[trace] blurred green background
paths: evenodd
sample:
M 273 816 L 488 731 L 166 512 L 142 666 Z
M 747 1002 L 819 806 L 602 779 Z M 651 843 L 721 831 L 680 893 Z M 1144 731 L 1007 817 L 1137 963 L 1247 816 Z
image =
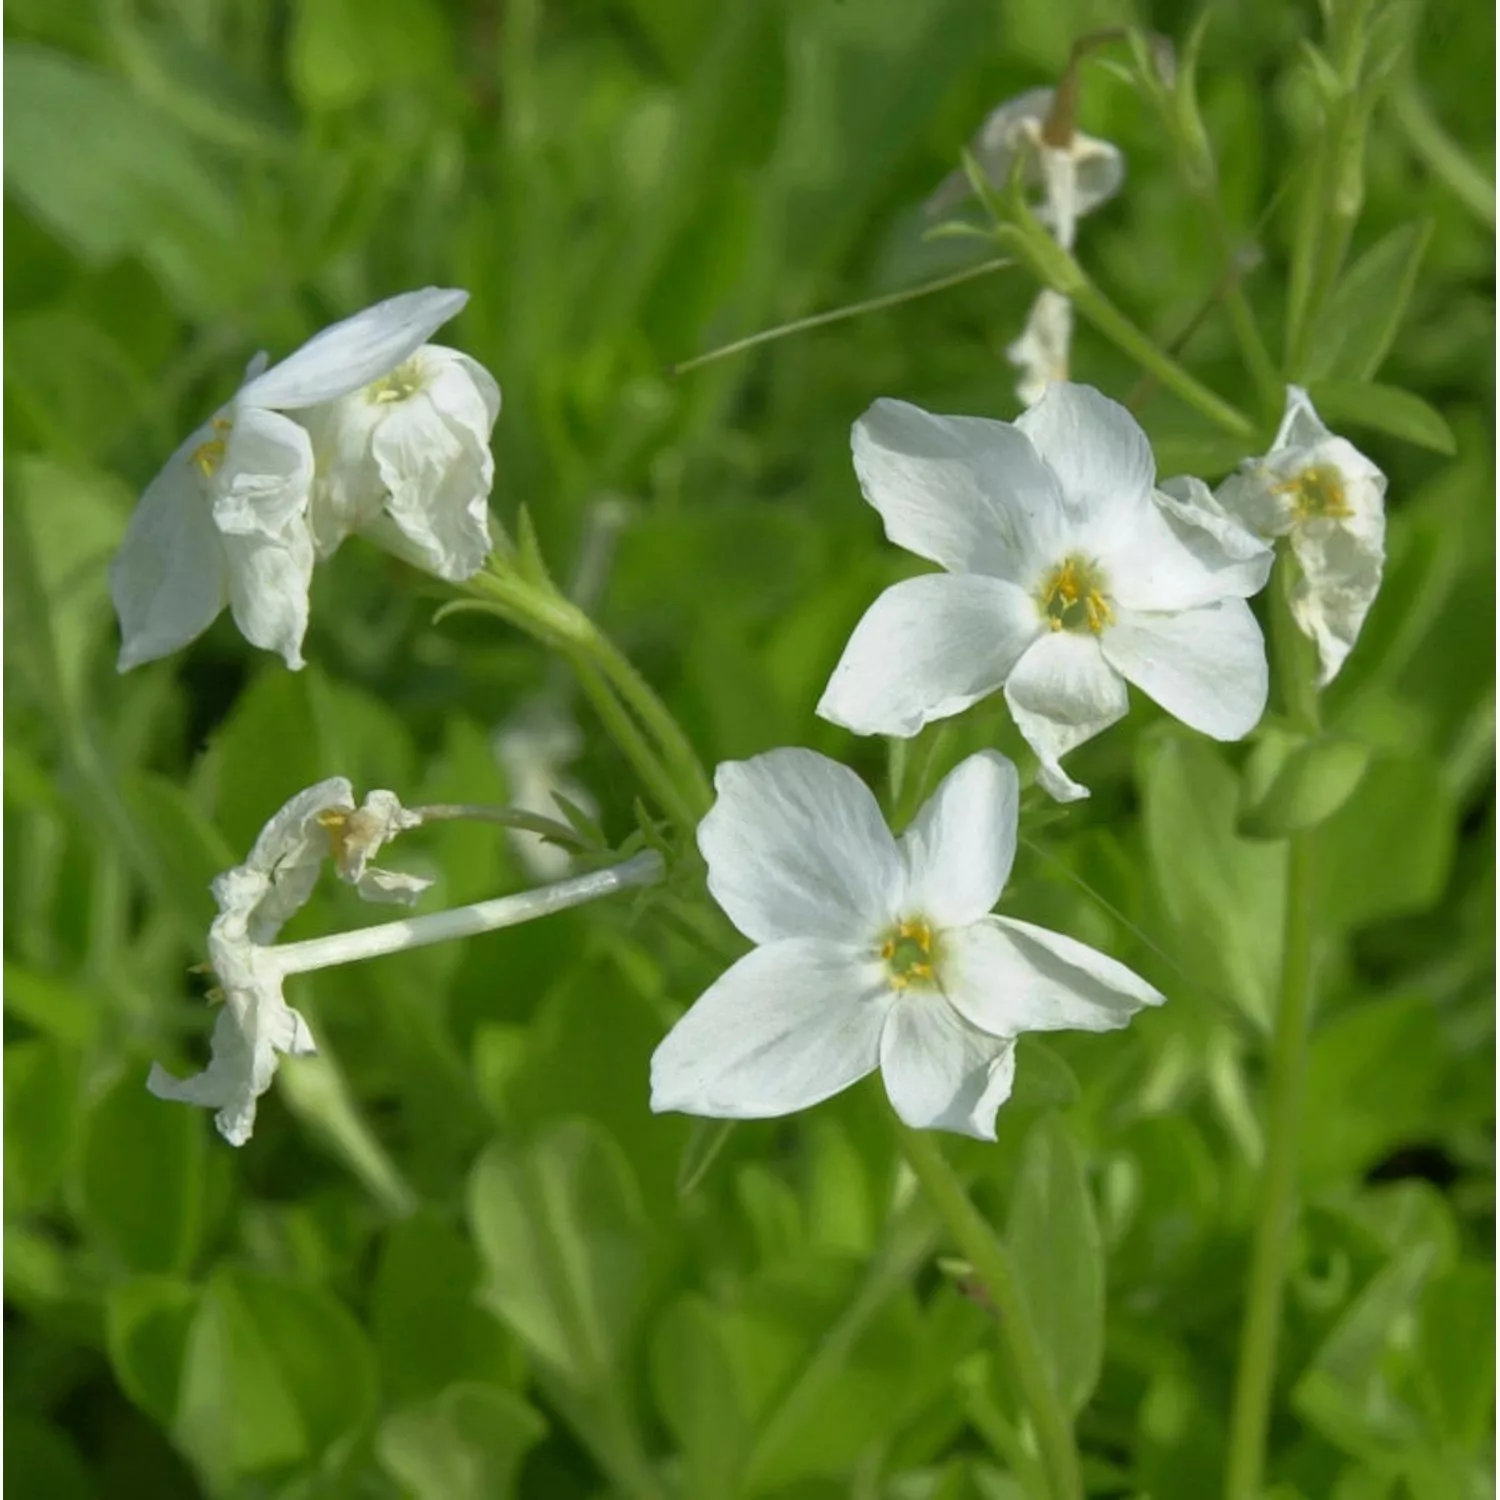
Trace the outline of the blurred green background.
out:
M 939 1227 L 903 1182 L 874 1083 L 793 1120 L 737 1127 L 704 1168 L 705 1134 L 646 1109 L 649 1052 L 726 960 L 626 904 L 292 982 L 323 1055 L 285 1066 L 243 1151 L 220 1142 L 207 1115 L 145 1094 L 152 1059 L 183 1070 L 205 1054 L 207 888 L 291 793 L 333 773 L 416 800 L 504 801 L 493 731 L 535 692 L 567 707 L 569 683 L 532 643 L 474 616 L 431 624 L 439 589 L 357 539 L 318 571 L 304 673 L 246 647 L 226 617 L 185 653 L 118 678 L 104 570 L 140 489 L 184 435 L 233 392 L 243 365 L 387 294 L 432 283 L 469 289 L 469 309 L 438 336 L 484 361 L 503 385 L 494 509 L 508 524 L 523 501 L 564 577 L 601 506 L 626 517 L 598 614 L 680 714 L 706 762 L 810 743 L 881 779 L 885 753 L 811 717 L 851 625 L 881 587 L 915 566 L 884 543 L 848 464 L 849 423 L 881 394 L 944 411 L 1015 414 L 1005 358 L 1035 288 L 1008 272 L 671 379 L 668 364 L 761 327 L 917 282 L 955 261 L 921 240 L 921 203 L 993 104 L 1058 76 L 1075 35 L 1126 18 L 1184 39 L 1194 7 L 965 0 L 12 0 L 6 9 L 5 1476 L 21 1498 L 310 1497 L 1015 1500 L 992 1439 L 1010 1407 L 983 1298 L 937 1266 Z M 1493 1493 L 1494 329 L 1492 225 L 1435 165 L 1422 113 L 1492 178 L 1494 17 L 1487 5 L 1428 0 L 1394 94 L 1374 113 L 1355 253 L 1431 235 L 1381 381 L 1421 395 L 1452 430 L 1451 454 L 1352 424 L 1347 433 L 1390 474 L 1387 582 L 1326 714 L 1374 750 L 1370 773 L 1320 837 L 1322 974 L 1270 1471 L 1279 1500 L 1442 1500 Z M 1130 719 L 1069 762 L 1096 795 L 1029 837 L 1006 908 L 1101 946 L 1150 975 L 1172 1002 L 1123 1033 L 1028 1051 L 995 1147 L 954 1146 L 1050 1299 L 1042 1326 L 1086 1393 L 1078 1425 L 1094 1494 L 1199 1500 L 1217 1487 L 1253 1203 L 1265 1037 L 1280 939 L 1281 855 L 1235 832 L 1244 749 L 1192 740 L 1136 695 Z M 1214 7 L 1199 78 L 1232 230 L 1264 251 L 1246 290 L 1279 349 L 1289 214 L 1264 216 L 1319 127 L 1303 42 L 1321 34 L 1311 2 L 1235 0 Z M 1126 189 L 1080 229 L 1080 260 L 1143 328 L 1165 342 L 1191 324 L 1221 275 L 1211 225 L 1179 184 L 1153 115 L 1100 60 L 1086 68 L 1081 120 L 1127 154 Z M 437 877 L 430 909 L 523 886 L 529 878 L 493 830 L 447 827 L 406 839 L 393 861 Z M 1217 476 L 1242 455 L 1167 396 L 1138 393 L 1163 469 Z M 630 771 L 580 707 L 586 750 L 572 767 L 616 838 L 632 827 Z M 1182 349 L 1195 374 L 1248 408 L 1253 394 L 1216 308 Z M 1082 328 L 1074 374 L 1124 400 L 1140 372 Z M 321 890 L 289 937 L 369 920 L 343 888 Z M 1017 746 L 1002 709 L 986 705 L 947 747 Z

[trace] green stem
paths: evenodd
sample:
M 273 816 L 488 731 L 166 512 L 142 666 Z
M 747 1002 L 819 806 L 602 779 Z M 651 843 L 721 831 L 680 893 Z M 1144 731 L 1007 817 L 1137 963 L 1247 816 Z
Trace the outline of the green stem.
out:
M 1083 1490 L 1079 1460 L 1071 1423 L 1055 1392 L 1010 1257 L 1003 1243 L 974 1205 L 933 1134 L 898 1126 L 901 1149 L 927 1198 L 988 1293 L 996 1308 L 1001 1335 L 1033 1424 L 1049 1482 L 1051 1500 L 1082 1500 Z
M 1255 428 L 1250 419 L 1201 383 L 1176 361 L 1166 354 L 1107 299 L 1092 282 L 1085 279 L 1068 291 L 1079 313 L 1101 333 L 1187 403 L 1228 433 L 1247 440 L 1254 437 Z
M 1296 1226 L 1298 1150 L 1313 989 L 1315 918 L 1315 829 L 1289 838 L 1280 985 L 1271 1046 L 1267 1090 L 1266 1148 L 1236 1375 L 1225 1482 L 1225 1500 L 1258 1500 L 1261 1490 L 1289 1252 Z M 1296 567 L 1288 550 L 1278 560 L 1276 586 L 1270 591 L 1272 644 L 1283 709 L 1294 722 L 1315 733 L 1319 708 L 1310 645 L 1291 616 L 1289 601 Z
M 1296 1224 L 1298 1145 L 1312 995 L 1313 924 L 1310 911 L 1314 885 L 1312 831 L 1294 835 L 1289 841 L 1281 984 L 1270 1060 L 1266 1154 L 1237 1368 L 1224 1493 L 1227 1500 L 1259 1500 L 1289 1252 Z
M 1396 85 L 1391 96 L 1393 112 L 1412 149 L 1444 184 L 1488 230 L 1494 231 L 1496 219 L 1496 194 L 1494 184 L 1443 128 L 1429 107 L 1414 79 L 1408 77 Z

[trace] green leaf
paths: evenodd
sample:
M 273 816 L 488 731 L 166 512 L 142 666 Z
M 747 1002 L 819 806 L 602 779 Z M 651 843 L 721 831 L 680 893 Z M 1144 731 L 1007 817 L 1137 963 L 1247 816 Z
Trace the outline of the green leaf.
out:
M 1470 1452 L 1482 1450 L 1492 1418 L 1496 1375 L 1495 1345 L 1491 1334 L 1495 1318 L 1495 1267 L 1470 1261 L 1430 1280 L 1425 1289 L 1419 1314 L 1417 1352 L 1434 1423 L 1445 1437 Z
M 206 1165 L 206 1117 L 195 1109 L 159 1100 L 148 1094 L 140 1070 L 131 1068 L 91 1106 L 84 1120 L 80 1170 L 81 1216 L 109 1254 L 128 1269 L 141 1272 L 185 1273 L 194 1265 L 204 1230 Z
M 77 1054 L 51 1037 L 6 1042 L 4 1049 L 4 1201 L 7 1215 L 44 1209 L 61 1182 L 76 1134 L 79 1098 L 79 1060 Z
M 1457 445 L 1452 429 L 1440 413 L 1414 393 L 1394 387 L 1364 382 L 1322 380 L 1312 384 L 1308 391 L 1324 420 L 1372 429 L 1448 456 L 1455 454 Z
M 1055 1050 L 1034 1034 L 1027 1034 L 1017 1040 L 1016 1083 L 1008 1103 L 1007 1108 L 1063 1108 L 1077 1101 L 1080 1092 L 1078 1080 L 1071 1069 Z
M 513 1393 L 476 1382 L 451 1385 L 431 1400 L 396 1411 L 382 1421 L 375 1438 L 375 1450 L 382 1467 L 415 1500 L 505 1500 L 513 1494 L 516 1476 L 526 1452 L 543 1437 L 547 1425 L 535 1410 Z
M 99 994 L 49 974 L 6 960 L 3 973 L 4 1012 L 62 1043 L 81 1047 L 92 1041 L 98 1031 L 105 1001 Z
M 514 1343 L 492 1318 L 475 1312 L 474 1297 L 479 1278 L 479 1258 L 470 1240 L 431 1211 L 423 1211 L 390 1227 L 374 1277 L 370 1315 L 371 1332 L 380 1362 L 385 1393 L 391 1401 L 406 1402 L 434 1396 L 451 1384 L 476 1381 L 488 1386 L 514 1386 L 520 1384 L 520 1358 Z
M 322 112 L 350 108 L 390 88 L 441 79 L 449 70 L 448 59 L 452 45 L 441 9 L 427 0 L 304 0 L 293 13 L 287 70 L 293 91 L 308 110 Z
M 1024 1142 L 1005 1233 L 1017 1277 L 1057 1393 L 1070 1413 L 1081 1410 L 1094 1390 L 1102 1368 L 1104 1333 L 1104 1266 L 1102 1240 L 1079 1154 L 1059 1117 L 1050 1113 L 1034 1125 Z
M 1397 226 L 1353 263 L 1320 310 L 1313 327 L 1307 373 L 1320 411 L 1324 402 L 1316 394 L 1325 378 L 1368 383 L 1377 373 L 1395 337 L 1416 283 L 1417 275 L 1435 225 L 1431 219 Z
M 731 1120 L 714 1120 L 695 1118 L 678 1163 L 676 1185 L 679 1196 L 687 1197 L 695 1192 L 727 1143 L 738 1122 Z
M 361 1328 L 348 1311 L 328 1293 L 252 1271 L 223 1266 L 208 1283 L 189 1330 L 173 1432 L 177 1442 L 207 1476 L 214 1489 L 226 1489 L 241 1476 L 315 1461 L 341 1437 L 368 1421 L 376 1406 L 376 1380 L 373 1356 Z
M 644 1286 L 647 1226 L 635 1183 L 620 1149 L 601 1126 L 585 1119 L 560 1122 L 531 1143 L 493 1143 L 474 1166 L 469 1185 L 469 1217 L 485 1272 L 479 1298 L 513 1329 L 537 1358 L 553 1369 L 574 1390 L 586 1391 L 616 1377 L 638 1318 Z
M 1267 1028 L 1278 975 L 1286 866 L 1281 849 L 1239 837 L 1234 831 L 1240 797 L 1238 780 L 1216 750 L 1203 741 L 1165 735 L 1140 744 L 1139 775 L 1144 805 L 1144 828 L 1153 881 L 1174 933 L 1173 951 L 1209 994 L 1226 996 L 1261 1026 Z
M 1246 772 L 1246 805 L 1239 818 L 1238 831 L 1252 838 L 1278 839 L 1322 824 L 1352 796 L 1370 763 L 1370 748 L 1356 739 L 1326 737 L 1294 746 L 1286 755 L 1269 735 L 1257 746 Z M 1279 762 L 1272 771 L 1265 763 L 1273 754 Z M 1255 791 L 1257 777 L 1266 783 Z
M 100 1500 L 101 1495 L 84 1461 L 70 1439 L 56 1427 L 31 1413 L 7 1404 L 4 1463 L 5 1479 L 15 1494 L 55 1500 Z
M 1354 795 L 1319 829 L 1316 865 L 1319 887 L 1317 911 L 1319 921 L 1334 927 L 1351 927 L 1432 907 L 1442 896 L 1453 859 L 1456 811 L 1439 763 L 1425 755 L 1375 756 Z
M 747 1396 L 732 1332 L 722 1311 L 700 1296 L 691 1293 L 676 1300 L 656 1322 L 650 1364 L 654 1397 L 681 1456 L 685 1495 L 733 1495 L 745 1460 L 751 1430 Z
M 178 1404 L 182 1369 L 189 1332 L 202 1295 L 197 1287 L 171 1277 L 148 1275 L 130 1278 L 109 1288 L 105 1302 L 106 1345 L 114 1374 L 128 1397 L 162 1427 L 170 1426 Z

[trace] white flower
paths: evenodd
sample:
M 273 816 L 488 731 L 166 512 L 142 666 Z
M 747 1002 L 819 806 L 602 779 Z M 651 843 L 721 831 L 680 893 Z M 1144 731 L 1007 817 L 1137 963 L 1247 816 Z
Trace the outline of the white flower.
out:
M 495 470 L 488 440 L 501 405 L 500 389 L 487 371 L 466 355 L 440 346 L 424 345 L 397 367 L 365 387 L 304 413 L 317 461 L 310 520 L 319 557 L 327 557 L 351 531 L 359 531 L 423 569 L 451 581 L 466 579 L 482 567 L 491 549 L 487 504 Z
M 337 853 L 342 875 L 371 900 L 409 900 L 428 883 L 370 868 L 366 862 L 384 840 L 421 820 L 405 811 L 389 792 L 371 792 L 363 809 L 356 810 L 349 781 L 334 777 L 298 794 L 279 810 L 262 831 L 244 864 L 217 876 L 211 888 L 220 913 L 209 929 L 209 959 L 223 992 L 223 1004 L 211 1038 L 211 1061 L 204 1072 L 181 1081 L 154 1064 L 147 1085 L 156 1097 L 215 1109 L 218 1131 L 235 1146 L 251 1135 L 259 1096 L 270 1087 L 281 1054 L 304 1055 L 317 1050 L 303 1018 L 282 1000 L 283 969 L 271 958 L 270 947 L 285 922 L 308 901 L 325 858 Z
M 120 671 L 169 654 L 200 635 L 228 603 L 239 629 L 252 644 L 280 653 L 291 668 L 301 667 L 314 549 L 307 516 L 314 476 L 313 449 L 305 428 L 284 413 L 335 400 L 402 365 L 436 328 L 456 314 L 468 298 L 463 291 L 430 288 L 391 298 L 323 331 L 269 370 L 256 360 L 234 400 L 185 441 L 145 490 L 110 569 L 111 592 L 121 624 Z
M 1221 485 L 1215 496 L 1224 509 L 1264 537 L 1287 536 L 1302 573 L 1290 597 L 1292 613 L 1302 631 L 1316 643 L 1320 658 L 1319 686 L 1326 686 L 1337 674 L 1355 642 L 1380 585 L 1384 561 L 1386 476 L 1366 457 L 1324 425 L 1303 388 L 1289 386 L 1284 417 L 1269 454 L 1246 463 Z
M 1075 223 L 1117 193 L 1124 179 L 1124 158 L 1113 144 L 1074 131 L 1067 146 L 1053 146 L 1044 140 L 1043 127 L 1053 106 L 1054 90 L 1039 87 L 1001 105 L 990 113 L 971 143 L 971 154 L 989 182 L 1004 191 L 1019 156 L 1025 183 L 1043 190 L 1035 212 L 1065 247 L 1071 249 Z M 972 190 L 964 172 L 952 173 L 927 201 L 928 213 L 937 215 L 962 201 Z
M 717 769 L 717 801 L 698 829 L 711 893 L 740 931 L 758 945 L 701 996 L 659 1046 L 652 1060 L 652 1108 L 731 1118 L 774 1117 L 819 1103 L 879 1067 L 894 1109 L 906 1123 L 994 1139 L 996 1110 L 1011 1093 L 1015 1037 L 1026 1031 L 1115 1029 L 1164 997 L 1128 969 L 1078 942 L 1020 921 L 988 915 L 1008 877 L 1016 846 L 1018 783 L 1012 763 L 992 751 L 973 755 L 949 774 L 900 840 L 892 837 L 870 792 L 852 771 L 808 750 L 783 749 Z
M 899 582 L 881 595 L 859 623 L 818 706 L 819 715 L 858 732 L 911 737 L 929 722 L 958 713 L 1001 687 L 1018 727 L 1040 760 L 1039 781 L 1059 801 L 1089 795 L 1062 771 L 1058 759 L 1126 714 L 1128 680 L 1185 723 L 1219 740 L 1239 739 L 1259 721 L 1268 691 L 1264 638 L 1244 598 L 1258 587 L 1254 572 L 1205 527 L 1184 524 L 1154 490 L 1154 461 L 1145 435 L 1127 411 L 1088 387 L 1058 383 L 1014 424 L 971 417 L 936 417 L 904 402 L 880 400 L 854 425 L 854 461 L 866 499 L 881 513 L 889 539 L 948 570 Z
M 1034 303 L 1021 336 L 1006 348 L 1007 357 L 1022 373 L 1016 388 L 1018 398 L 1028 407 L 1039 401 L 1050 385 L 1066 381 L 1069 373 L 1070 344 L 1073 322 L 1072 305 L 1068 298 L 1049 288 L 1041 291 Z

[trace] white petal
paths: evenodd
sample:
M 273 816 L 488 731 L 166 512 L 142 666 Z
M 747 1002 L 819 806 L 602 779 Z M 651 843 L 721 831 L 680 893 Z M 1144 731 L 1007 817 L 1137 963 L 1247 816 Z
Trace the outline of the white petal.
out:
M 818 715 L 860 733 L 883 733 L 909 738 L 929 722 L 957 714 L 1000 687 L 1014 664 L 1043 628 L 1038 604 L 1014 584 L 981 575 L 931 574 L 897 583 L 881 594 L 858 623 L 818 705 Z
M 488 444 L 491 419 L 485 397 L 464 367 L 435 358 L 448 350 L 422 350 L 424 372 L 430 367 L 423 389 L 391 406 L 372 434 L 372 450 L 386 494 L 383 513 L 408 545 L 402 553 L 424 569 L 452 582 L 468 578 L 482 567 L 491 549 L 487 502 L 493 479 L 493 460 Z M 373 538 L 383 541 L 388 534 L 382 527 L 365 527 Z
M 1025 1032 L 1069 1029 L 1100 1031 L 1122 1028 L 1141 1007 L 1162 1004 L 1163 996 L 1132 971 L 1098 951 L 1065 936 L 1009 918 L 987 917 L 969 927 L 944 934 L 943 987 L 953 1005 L 975 1026 L 996 1036 L 1014 1037 Z
M 242 1146 L 252 1133 L 258 1098 L 270 1088 L 278 1065 L 278 1054 L 306 1055 L 316 1050 L 301 1014 L 285 1006 L 278 989 L 274 985 L 230 992 L 217 1018 L 211 1040 L 211 1062 L 202 1073 L 180 1080 L 154 1064 L 146 1082 L 150 1092 L 158 1098 L 216 1109 L 216 1127 L 230 1144 Z
M 1051 109 L 1053 89 L 1039 87 L 1002 104 L 991 111 L 970 143 L 970 151 L 988 180 L 1002 190 L 1008 185 L 1016 152 L 1027 152 L 1030 179 L 1035 177 L 1035 129 Z M 928 199 L 925 208 L 928 215 L 937 215 L 960 203 L 973 192 L 965 172 L 960 170 L 951 174 Z
M 298 412 L 298 419 L 309 432 L 314 455 L 314 479 L 306 515 L 319 559 L 327 559 L 352 532 L 363 529 L 380 519 L 386 494 L 372 451 L 373 433 L 386 409 L 368 400 L 364 392 L 358 392 Z
M 1062 505 L 1055 480 L 1016 425 L 983 418 L 935 416 L 905 402 L 881 399 L 854 424 L 852 442 L 855 467 L 866 498 L 882 516 L 889 540 L 954 572 L 979 572 L 1018 583 L 1029 582 L 1039 560 L 1053 555 L 1064 533 Z
M 437 328 L 457 314 L 468 300 L 468 293 L 454 289 L 428 288 L 391 297 L 321 331 L 288 357 L 241 388 L 236 401 L 242 406 L 294 409 L 332 400 L 366 385 L 395 369 L 423 344 Z
M 1072 149 L 1076 171 L 1077 215 L 1085 216 L 1117 193 L 1124 181 L 1125 167 L 1123 155 L 1114 144 L 1078 133 L 1074 138 Z
M 310 436 L 300 424 L 278 413 L 253 409 L 237 412 L 227 437 L 223 458 L 213 477 L 213 520 L 222 533 L 280 539 L 294 526 L 303 526 L 313 480 L 313 454 Z
M 309 594 L 314 558 L 310 535 L 301 527 L 292 530 L 284 542 L 253 536 L 224 536 L 223 547 L 227 563 L 230 608 L 241 633 L 254 645 L 281 654 L 288 667 L 297 671 L 303 664 L 301 648 L 309 616 Z
M 1286 391 L 1286 399 L 1283 418 L 1273 443 L 1272 450 L 1312 447 L 1332 435 L 1317 413 L 1306 390 L 1290 384 Z
M 967 925 L 991 910 L 1005 885 L 1015 855 L 1019 801 L 1019 779 L 1013 763 L 995 751 L 984 751 L 966 758 L 943 779 L 899 841 L 907 872 L 906 913 L 926 916 L 940 928 Z
M 1022 372 L 1016 388 L 1018 398 L 1027 406 L 1035 404 L 1051 384 L 1066 381 L 1069 373 L 1070 342 L 1073 325 L 1072 304 L 1067 298 L 1050 289 L 1044 289 L 1035 300 L 1022 333 L 1006 350 L 1007 359 Z
M 722 1118 L 757 1118 L 777 1116 L 811 1106 L 837 1093 L 875 1069 L 880 1033 L 892 995 L 879 965 L 852 948 L 806 938 L 768 944 L 741 958 L 690 1008 L 657 1049 L 651 1061 L 652 1111 L 676 1111 Z
M 373 903 L 411 905 L 435 883 L 431 879 L 411 874 L 393 871 L 374 866 L 367 866 L 354 883 L 361 897 Z
M 1122 406 L 1087 386 L 1064 382 L 1051 385 L 1040 401 L 1018 417 L 1016 425 L 1031 441 L 1039 455 L 1057 479 L 1068 514 L 1077 522 L 1101 514 L 1125 501 L 1149 496 L 1154 484 L 1155 464 L 1148 440 L 1133 416 Z
M 1254 615 L 1243 599 L 1228 599 L 1212 605 L 1171 614 L 1150 614 L 1121 610 L 1099 639 L 1106 660 L 1130 681 L 1182 722 L 1218 740 L 1238 740 L 1256 725 L 1264 712 L 1268 691 L 1268 669 L 1264 639 Z
M 1319 655 L 1319 687 L 1326 686 L 1337 674 L 1358 637 L 1364 621 L 1380 587 L 1384 563 L 1383 530 L 1375 545 L 1341 522 L 1324 519 L 1304 521 L 1291 532 L 1291 544 L 1303 571 L 1293 589 L 1289 605 L 1300 628 L 1317 643 Z
M 941 995 L 912 993 L 892 1004 L 880 1040 L 880 1062 L 883 1082 L 896 1113 L 908 1126 L 949 1130 L 988 1140 L 995 1139 L 995 1116 L 1000 1105 L 1011 1095 L 1015 1065 L 1013 1040 L 992 1037 L 968 1024 Z
M 1018 728 L 1039 757 L 1038 782 L 1058 801 L 1074 801 L 1089 795 L 1087 790 L 1067 777 L 1058 763 L 1061 756 L 1122 718 L 1129 708 L 1125 684 L 1105 660 L 1096 637 L 1062 631 L 1045 634 L 1025 653 L 1006 682 L 1005 697 Z
M 811 750 L 784 747 L 746 761 L 722 763 L 715 772 L 716 801 L 698 827 L 698 844 L 708 864 L 708 889 L 741 933 L 758 943 L 793 937 L 814 937 L 868 944 L 895 915 L 904 875 L 899 854 L 873 795 L 854 772 Z
M 123 672 L 143 662 L 170 654 L 194 639 L 209 626 L 226 603 L 225 565 L 204 479 L 192 463 L 192 453 L 214 435 L 206 424 L 181 446 L 146 489 L 131 519 L 109 570 L 109 589 L 120 621 L 122 643 L 117 667 Z
M 1274 549 L 1233 515 L 1218 500 L 1203 481 L 1189 475 L 1163 481 L 1153 497 L 1158 510 L 1163 513 L 1177 540 L 1189 549 L 1212 572 L 1224 595 L 1248 598 L 1264 589 L 1274 561 Z

